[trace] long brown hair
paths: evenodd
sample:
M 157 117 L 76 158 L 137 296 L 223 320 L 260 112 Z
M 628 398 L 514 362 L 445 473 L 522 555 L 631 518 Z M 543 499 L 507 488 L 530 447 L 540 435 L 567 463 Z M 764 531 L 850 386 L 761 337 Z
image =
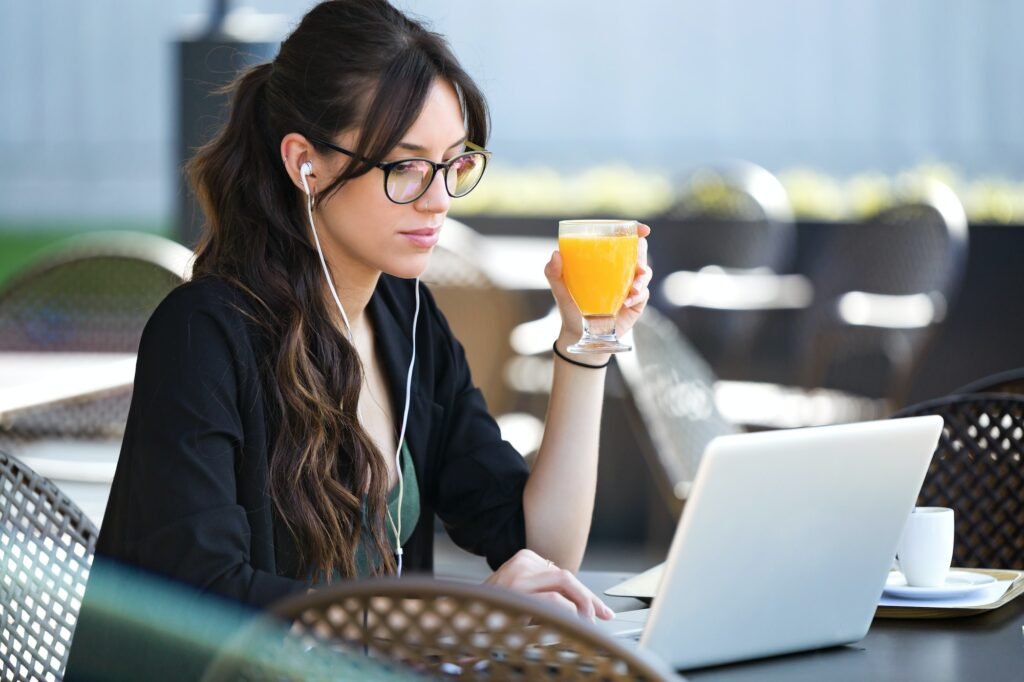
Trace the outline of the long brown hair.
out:
M 460 97 L 469 139 L 483 145 L 488 135 L 488 113 L 482 94 L 458 63 L 444 39 L 381 0 L 328 0 L 314 7 L 282 45 L 275 61 L 248 69 L 228 89 L 232 94 L 229 118 L 224 129 L 191 160 L 187 170 L 207 221 L 197 253 L 193 276 L 219 276 L 246 292 L 253 302 L 252 316 L 268 339 L 269 351 L 261 369 L 263 384 L 281 421 L 270 450 L 269 491 L 277 512 L 296 542 L 300 576 L 331 580 L 332 575 L 355 576 L 355 551 L 362 537 L 364 492 L 368 535 L 362 543 L 382 558 L 381 573 L 395 572 L 385 521 L 388 479 L 385 460 L 359 422 L 356 410 L 364 372 L 357 353 L 334 321 L 325 296 L 323 274 L 304 213 L 303 197 L 284 170 L 279 151 L 281 138 L 296 131 L 310 139 L 329 139 L 353 127 L 362 130 L 356 151 L 365 161 L 352 163 L 319 194 L 318 203 L 348 180 L 372 170 L 398 143 L 418 117 L 432 83 L 439 77 L 451 83 Z

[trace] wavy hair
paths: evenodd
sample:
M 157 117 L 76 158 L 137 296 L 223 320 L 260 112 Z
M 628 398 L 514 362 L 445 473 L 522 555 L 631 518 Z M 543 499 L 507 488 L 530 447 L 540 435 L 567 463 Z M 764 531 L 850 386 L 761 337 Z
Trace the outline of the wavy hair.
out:
M 195 154 L 186 168 L 206 218 L 193 276 L 218 276 L 244 291 L 254 304 L 249 314 L 268 339 L 269 351 L 261 361 L 261 379 L 280 424 L 269 453 L 269 493 L 277 512 L 295 541 L 301 577 L 331 580 L 334 575 L 356 575 L 355 551 L 360 542 L 383 559 L 375 572 L 394 573 L 395 567 L 386 528 L 387 462 L 360 423 L 356 412 L 364 372 L 357 352 L 336 323 L 304 210 L 305 197 L 293 184 L 280 159 L 280 140 L 293 131 L 309 138 L 331 139 L 345 130 L 361 130 L 356 151 L 365 161 L 353 161 L 318 195 L 318 204 L 350 179 L 371 171 L 395 147 L 418 117 L 433 81 L 446 79 L 459 95 L 469 139 L 486 144 L 489 122 L 485 99 L 442 38 L 382 0 L 328 0 L 312 8 L 281 46 L 275 61 L 250 68 L 225 89 L 231 94 L 230 114 L 222 131 Z M 368 523 L 363 533 L 363 505 Z

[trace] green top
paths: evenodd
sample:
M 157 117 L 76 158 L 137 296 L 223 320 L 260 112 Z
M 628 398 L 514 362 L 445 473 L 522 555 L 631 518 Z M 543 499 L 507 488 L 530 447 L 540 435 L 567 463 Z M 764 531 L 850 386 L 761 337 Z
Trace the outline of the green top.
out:
M 411 535 L 418 521 L 420 513 L 420 502 L 417 476 L 407 442 L 403 441 L 401 450 L 402 466 L 403 496 L 401 510 L 401 543 L 404 545 Z M 370 564 L 365 546 L 360 542 L 356 549 L 356 562 L 357 576 L 362 578 L 371 576 Z M 387 507 L 396 526 L 399 520 L 398 507 L 399 487 L 397 483 L 388 494 Z M 391 521 L 386 519 L 387 536 L 392 551 L 396 551 L 394 530 L 391 525 Z M 363 533 L 368 531 L 364 505 L 363 510 Z M 380 565 L 379 557 L 375 557 L 374 565 Z

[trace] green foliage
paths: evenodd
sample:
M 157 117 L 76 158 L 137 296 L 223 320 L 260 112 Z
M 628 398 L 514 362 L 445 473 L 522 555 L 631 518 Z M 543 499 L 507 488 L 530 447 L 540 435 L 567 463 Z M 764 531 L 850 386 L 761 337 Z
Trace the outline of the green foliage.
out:
M 617 216 L 646 218 L 662 214 L 672 205 L 682 184 L 659 172 L 638 170 L 622 164 L 592 167 L 582 172 L 567 174 L 545 167 L 491 167 L 479 187 L 470 195 L 451 204 L 454 217 L 485 214 L 515 216 Z M 924 178 L 937 179 L 951 187 L 960 199 L 970 220 L 975 222 L 1024 224 L 1024 182 L 1002 177 L 984 177 L 966 180 L 951 166 L 933 163 L 919 166 L 892 176 L 876 172 L 861 173 L 845 178 L 835 177 L 812 169 L 796 168 L 779 172 L 778 177 L 786 189 L 796 218 L 818 220 L 862 219 L 891 204 L 900 197 L 913 194 L 915 183 Z

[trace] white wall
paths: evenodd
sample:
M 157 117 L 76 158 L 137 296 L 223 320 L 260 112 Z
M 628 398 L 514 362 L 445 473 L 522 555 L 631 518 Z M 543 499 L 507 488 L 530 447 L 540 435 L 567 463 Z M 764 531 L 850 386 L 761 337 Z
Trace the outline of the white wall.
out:
M 952 162 L 970 175 L 993 173 L 1024 177 L 1024 58 L 1016 33 L 1024 23 L 1024 3 L 1001 0 L 638 0 L 620 4 L 577 0 L 395 0 L 399 6 L 426 17 L 445 35 L 489 96 L 496 130 L 491 143 L 499 163 L 546 163 L 568 169 L 613 159 L 674 172 L 704 160 L 740 155 L 777 170 L 805 164 L 838 174 L 874 169 L 891 172 L 931 159 Z M 0 222 L 40 220 L 168 219 L 173 209 L 175 120 L 173 42 L 179 35 L 184 15 L 207 11 L 209 3 L 199 0 L 0 0 Z M 296 20 L 310 3 L 264 0 L 247 5 Z

